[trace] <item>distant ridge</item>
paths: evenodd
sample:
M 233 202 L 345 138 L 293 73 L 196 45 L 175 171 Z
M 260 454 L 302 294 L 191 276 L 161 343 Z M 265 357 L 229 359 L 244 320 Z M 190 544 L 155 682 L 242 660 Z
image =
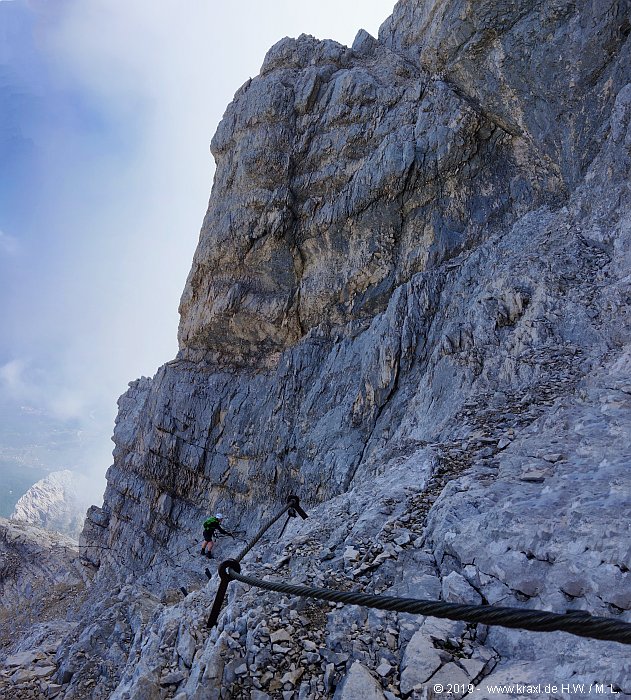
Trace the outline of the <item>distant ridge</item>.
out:
M 69 470 L 61 470 L 50 474 L 33 485 L 18 501 L 10 518 L 25 522 L 67 535 L 78 541 L 86 511 L 90 504 L 81 497 L 77 484 L 77 476 Z

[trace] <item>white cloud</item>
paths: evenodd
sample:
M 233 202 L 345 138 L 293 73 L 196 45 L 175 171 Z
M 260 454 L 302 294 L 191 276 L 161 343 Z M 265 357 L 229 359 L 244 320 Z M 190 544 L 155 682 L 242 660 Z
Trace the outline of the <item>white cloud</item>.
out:
M 69 420 L 73 419 L 82 420 L 86 417 L 86 407 L 85 398 L 68 390 L 61 390 L 48 398 L 51 414 L 55 417 L 61 420 Z
M 30 231 L 20 241 L 0 231 L 0 253 L 17 257 L 19 265 L 11 265 L 12 293 L 0 306 L 5 331 L 0 347 L 4 357 L 23 357 L 0 367 L 0 388 L 21 402 L 35 405 L 63 420 L 96 414 L 103 448 L 93 460 L 105 469 L 109 465 L 110 440 L 117 399 L 134 377 L 151 374 L 177 352 L 178 303 L 190 266 L 208 201 L 213 170 L 208 144 L 233 94 L 248 78 L 257 74 L 266 52 L 280 37 L 305 33 L 350 43 L 360 26 L 374 34 L 391 11 L 395 0 L 321 0 L 317 3 L 247 0 L 232 4 L 211 0 L 70 0 L 28 0 L 38 21 L 37 44 L 58 99 L 69 98 L 44 122 L 46 130 L 33 136 L 38 158 L 38 179 Z
M 25 360 L 16 359 L 8 362 L 0 367 L 0 380 L 3 390 L 16 398 L 26 398 L 25 393 L 26 386 L 22 377 L 26 364 Z
M 18 358 L 10 361 L 0 367 L 0 387 L 3 397 L 11 399 L 17 403 L 32 404 L 36 413 L 39 408 L 50 417 L 60 421 L 77 420 L 83 421 L 89 418 L 86 407 L 86 397 L 80 393 L 69 388 L 58 385 L 59 378 L 33 366 L 28 360 Z M 21 407 L 26 408 L 28 413 L 34 411 L 28 407 Z

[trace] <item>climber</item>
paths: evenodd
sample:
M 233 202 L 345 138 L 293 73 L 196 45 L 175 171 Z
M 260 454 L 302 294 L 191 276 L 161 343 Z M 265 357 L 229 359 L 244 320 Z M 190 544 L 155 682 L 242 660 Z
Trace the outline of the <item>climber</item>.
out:
M 222 513 L 216 513 L 214 517 L 212 516 L 206 519 L 203 524 L 203 542 L 201 551 L 201 555 L 205 555 L 209 558 L 212 558 L 212 549 L 214 544 L 213 540 L 216 533 L 224 534 L 233 537 L 233 535 L 222 528 L 220 523 L 223 518 Z

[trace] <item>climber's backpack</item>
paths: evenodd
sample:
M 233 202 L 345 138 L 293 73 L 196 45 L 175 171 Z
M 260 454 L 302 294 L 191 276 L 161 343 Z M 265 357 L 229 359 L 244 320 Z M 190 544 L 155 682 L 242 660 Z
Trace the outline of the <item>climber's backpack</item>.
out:
M 212 516 L 211 516 L 204 521 L 203 526 L 204 530 L 213 530 L 215 525 L 219 525 L 219 521 L 216 517 Z

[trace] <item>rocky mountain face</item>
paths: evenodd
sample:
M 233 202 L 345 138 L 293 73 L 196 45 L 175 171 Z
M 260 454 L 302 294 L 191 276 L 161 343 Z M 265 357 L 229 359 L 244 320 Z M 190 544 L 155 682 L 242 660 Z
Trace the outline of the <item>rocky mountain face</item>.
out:
M 55 656 L 66 636 L 79 624 L 76 618 L 80 601 L 85 598 L 86 588 L 93 576 L 93 568 L 79 562 L 77 543 L 66 536 L 48 531 L 27 523 L 0 518 L 0 659 L 0 698 L 8 700 L 52 697 L 63 685 L 53 683 L 53 675 L 58 670 Z
M 77 541 L 82 530 L 85 516 L 89 503 L 80 491 L 78 477 L 69 470 L 64 470 L 53 472 L 33 485 L 18 501 L 10 518 L 15 519 L 68 535 Z
M 204 577 L 205 562 L 196 551 L 201 520 L 215 509 L 227 514 L 226 526 L 246 539 L 295 492 L 311 517 L 272 532 L 243 560 L 244 573 L 348 590 L 552 610 L 582 610 L 631 622 L 629 442 L 631 431 L 631 3 L 627 1 L 400 0 L 376 39 L 361 30 L 351 48 L 305 36 L 282 40 L 268 52 L 259 75 L 239 89 L 211 143 L 218 170 L 181 307 L 180 353 L 154 376 L 133 382 L 119 402 L 114 456 L 103 504 L 90 510 L 81 541 L 82 560 L 99 568 L 76 626 L 56 656 L 58 697 L 134 699 L 279 698 L 286 700 L 431 697 L 438 682 L 461 698 L 472 684 L 479 698 L 520 697 L 518 690 L 488 690 L 495 685 L 576 683 L 572 698 L 587 697 L 594 682 L 631 696 L 631 667 L 625 646 L 553 633 L 534 633 L 305 601 L 232 584 L 227 606 L 211 633 L 204 627 L 218 581 Z M 239 543 L 223 539 L 216 547 L 220 560 L 236 553 Z

